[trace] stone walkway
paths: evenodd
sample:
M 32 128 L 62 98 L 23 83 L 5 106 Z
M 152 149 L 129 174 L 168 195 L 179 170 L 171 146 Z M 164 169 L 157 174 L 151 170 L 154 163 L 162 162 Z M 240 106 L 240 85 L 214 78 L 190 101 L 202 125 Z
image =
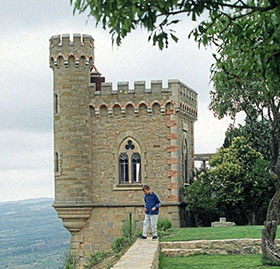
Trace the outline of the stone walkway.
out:
M 159 256 L 159 244 L 158 240 L 152 240 L 151 238 L 145 239 L 144 240 L 139 238 L 136 241 L 113 267 L 113 269 L 156 269 L 158 268 Z

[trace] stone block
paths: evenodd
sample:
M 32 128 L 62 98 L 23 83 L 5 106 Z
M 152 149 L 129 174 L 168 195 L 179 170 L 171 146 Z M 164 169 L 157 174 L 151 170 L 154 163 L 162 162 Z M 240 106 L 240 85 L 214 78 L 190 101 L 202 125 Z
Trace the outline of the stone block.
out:
M 178 189 L 178 183 L 176 182 L 169 182 L 168 184 L 168 188 L 169 190 L 174 189 Z
M 177 125 L 177 120 L 176 120 L 170 119 L 172 120 L 168 120 L 166 124 L 167 127 L 173 127 Z
M 211 222 L 211 227 L 229 227 L 237 225 L 233 222 Z
M 168 195 L 168 201 L 171 202 L 177 202 L 178 200 L 178 196 L 174 195 Z
M 168 177 L 176 177 L 178 175 L 178 171 L 173 169 L 174 170 L 170 169 L 168 171 Z
M 178 150 L 178 146 L 176 145 L 168 145 L 167 148 L 167 152 L 177 152 Z
M 178 163 L 178 159 L 176 158 L 168 158 L 167 160 L 167 164 L 177 164 Z
M 166 138 L 167 136 L 168 141 L 169 140 L 177 139 L 178 137 L 177 133 L 167 133 Z

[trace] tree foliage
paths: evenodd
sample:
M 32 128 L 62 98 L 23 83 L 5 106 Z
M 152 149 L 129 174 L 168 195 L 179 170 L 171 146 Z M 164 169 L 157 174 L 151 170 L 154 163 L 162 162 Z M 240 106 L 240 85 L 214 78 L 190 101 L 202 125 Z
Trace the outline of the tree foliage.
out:
M 251 121 L 251 126 L 257 134 L 259 129 L 252 123 L 258 118 L 269 124 L 270 136 L 269 145 L 264 138 L 263 142 L 271 151 L 272 169 L 276 172 L 275 168 L 279 154 L 280 128 L 280 83 L 280 47 L 279 43 L 280 37 L 280 10 L 278 8 L 271 11 L 260 13 L 253 13 L 246 17 L 242 17 L 229 24 L 228 20 L 224 18 L 215 19 L 215 23 L 209 23 L 204 35 L 209 42 L 215 42 L 218 46 L 218 54 L 215 55 L 216 63 L 212 65 L 211 73 L 214 89 L 211 93 L 211 98 L 210 109 L 214 112 L 217 117 L 221 118 L 228 115 L 234 118 L 236 114 L 242 111 L 246 113 L 247 119 Z
M 216 220 L 221 216 L 225 216 L 230 220 L 234 221 L 238 224 L 262 224 L 265 218 L 265 213 L 270 199 L 275 191 L 272 178 L 266 176 L 265 168 L 270 164 L 268 161 L 264 160 L 263 156 L 249 145 L 244 137 L 237 137 L 233 139 L 232 145 L 227 148 L 222 148 L 210 159 L 210 168 L 200 174 L 198 178 L 191 185 L 186 188 L 185 195 L 188 209 L 193 211 L 198 217 L 201 225 L 209 225 L 211 221 Z
M 270 161 L 271 157 L 271 153 L 269 145 L 270 139 L 270 126 L 269 122 L 265 120 L 263 121 L 256 118 L 252 118 L 252 120 L 246 117 L 244 125 L 238 124 L 237 128 L 231 123 L 226 132 L 223 147 L 226 148 L 230 146 L 234 137 L 243 136 L 246 140 L 249 146 L 250 146 L 263 155 L 265 160 Z
M 245 112 L 248 119 L 253 123 L 254 119 L 258 119 L 269 124 L 270 139 L 268 145 L 266 139 L 263 139 L 263 144 L 269 148 L 271 154 L 270 159 L 270 167 L 267 171 L 272 176 L 276 191 L 269 204 L 265 221 L 262 239 L 262 250 L 265 260 L 269 260 L 274 263 L 280 264 L 280 250 L 275 244 L 275 238 L 280 212 L 280 89 L 279 85 L 280 59 L 280 47 L 279 43 L 280 37 L 280 11 L 279 7 L 266 12 L 254 12 L 246 16 L 242 16 L 237 13 L 234 21 L 226 16 L 211 18 L 209 22 L 204 24 L 204 32 L 201 36 L 197 36 L 197 40 L 201 43 L 206 44 L 216 44 L 218 53 L 214 56 L 216 60 L 211 69 L 211 78 L 214 85 L 214 89 L 211 93 L 211 98 L 210 109 L 214 112 L 217 117 L 221 118 L 228 115 L 234 118 L 241 111 Z M 255 135 L 260 131 L 253 124 Z M 262 3 L 268 3 L 266 0 Z
M 217 117 L 221 118 L 227 115 L 235 117 L 238 112 L 244 111 L 248 118 L 259 117 L 265 119 L 274 124 L 270 127 L 279 128 L 279 96 L 280 48 L 279 44 L 280 36 L 280 16 L 279 9 L 274 9 L 273 11 L 264 13 L 254 13 L 249 16 L 238 19 L 230 24 L 227 20 L 223 18 L 219 19 L 205 32 L 208 42 L 214 42 L 218 44 L 218 48 L 217 55 L 214 55 L 216 63 L 212 65 L 211 72 L 215 90 L 211 92 L 211 102 L 210 107 L 214 112 Z
M 205 12 L 209 13 L 208 17 L 200 22 L 198 26 L 191 33 L 199 43 L 205 46 L 214 44 L 218 52 L 214 54 L 215 62 L 211 68 L 211 78 L 215 87 L 211 94 L 210 108 L 219 119 L 228 115 L 235 119 L 236 114 L 243 111 L 252 122 L 254 118 L 269 122 L 270 134 L 269 148 L 271 153 L 269 174 L 274 178 L 276 192 L 269 204 L 263 234 L 262 248 L 265 258 L 280 264 L 280 251 L 274 243 L 280 212 L 280 87 L 280 71 L 280 0 L 238 0 L 234 1 L 226 0 L 182 0 L 178 1 L 172 0 L 135 0 L 131 1 L 123 0 L 70 0 L 74 7 L 74 11 L 85 12 L 96 19 L 96 23 L 102 23 L 104 29 L 109 28 L 112 36 L 112 41 L 120 45 L 123 38 L 130 32 L 138 26 L 144 27 L 150 34 L 148 40 L 152 39 L 154 45 L 158 45 L 160 49 L 167 47 L 169 38 L 177 42 L 178 38 L 171 27 L 179 21 L 176 15 L 185 14 L 195 20 Z M 255 128 L 256 134 L 259 129 Z
M 74 7 L 74 12 L 87 13 L 89 17 L 94 17 L 96 21 L 96 25 L 101 24 L 104 29 L 109 28 L 112 38 L 112 42 L 116 41 L 117 45 L 121 44 L 122 39 L 138 26 L 142 27 L 150 33 L 148 40 L 152 39 L 154 45 L 158 45 L 160 49 L 168 46 L 168 41 L 171 39 L 177 42 L 178 38 L 173 28 L 180 20 L 177 15 L 182 14 L 189 15 L 194 22 L 206 11 L 213 18 L 218 18 L 224 16 L 228 16 L 233 22 L 236 18 L 235 11 L 241 12 L 237 17 L 242 17 L 255 12 L 263 12 L 274 9 L 280 5 L 279 1 L 275 0 L 265 1 L 254 0 L 246 1 L 238 0 L 236 1 L 224 0 L 169 0 L 83 0 L 69 0 Z M 196 36 L 205 31 L 205 26 L 207 21 L 201 23 L 194 33 Z

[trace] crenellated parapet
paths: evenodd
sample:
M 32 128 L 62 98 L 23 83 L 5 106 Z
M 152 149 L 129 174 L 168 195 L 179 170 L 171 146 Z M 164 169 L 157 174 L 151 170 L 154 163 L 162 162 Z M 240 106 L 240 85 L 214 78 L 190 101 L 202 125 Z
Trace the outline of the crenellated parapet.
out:
M 94 61 L 94 40 L 91 35 L 82 34 L 84 35 L 78 34 L 73 34 L 73 39 L 70 39 L 70 34 L 64 34 L 60 35 L 55 35 L 50 38 L 50 66 L 52 69 L 64 67 L 67 68 L 70 66 L 77 67 L 83 67 L 87 68 L 92 69 Z
M 132 110 L 134 115 L 138 116 L 142 112 L 151 115 L 157 110 L 162 114 L 178 113 L 185 114 L 194 119 L 197 117 L 197 93 L 180 81 L 176 79 L 168 79 L 168 87 L 163 87 L 162 80 L 151 80 L 150 88 L 146 87 L 146 81 L 134 81 L 134 87 L 130 89 L 128 81 L 117 82 L 117 86 L 115 89 L 112 82 L 105 82 L 101 83 L 101 90 L 96 90 L 96 86 L 95 83 L 90 83 L 89 87 L 92 94 L 92 99 L 90 103 L 93 114 L 98 118 L 102 112 L 102 111 L 109 116 L 120 115 L 125 116 L 128 114 L 128 110 Z

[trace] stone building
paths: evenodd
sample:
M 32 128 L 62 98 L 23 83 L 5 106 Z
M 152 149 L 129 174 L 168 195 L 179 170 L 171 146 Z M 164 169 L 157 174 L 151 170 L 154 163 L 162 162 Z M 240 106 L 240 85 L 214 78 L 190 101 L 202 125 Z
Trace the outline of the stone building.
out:
M 71 249 L 82 257 L 95 250 L 110 249 L 111 241 L 120 234 L 123 221 L 131 214 L 141 229 L 144 217 L 143 208 L 144 202 L 142 188 L 143 184 L 148 184 L 158 195 L 162 202 L 160 217 L 170 219 L 175 227 L 184 226 L 181 210 L 182 206 L 179 189 L 188 183 L 189 177 L 194 164 L 194 123 L 197 118 L 197 93 L 177 79 L 168 79 L 168 88 L 163 88 L 161 80 L 152 80 L 149 89 L 144 81 L 135 81 L 131 89 L 128 82 L 118 82 L 116 87 L 104 79 L 94 66 L 94 39 L 88 35 L 74 34 L 71 41 L 69 35 L 58 35 L 50 37 L 50 66 L 53 70 L 54 122 L 54 147 L 55 201 L 53 205 L 66 228 L 71 232 Z

